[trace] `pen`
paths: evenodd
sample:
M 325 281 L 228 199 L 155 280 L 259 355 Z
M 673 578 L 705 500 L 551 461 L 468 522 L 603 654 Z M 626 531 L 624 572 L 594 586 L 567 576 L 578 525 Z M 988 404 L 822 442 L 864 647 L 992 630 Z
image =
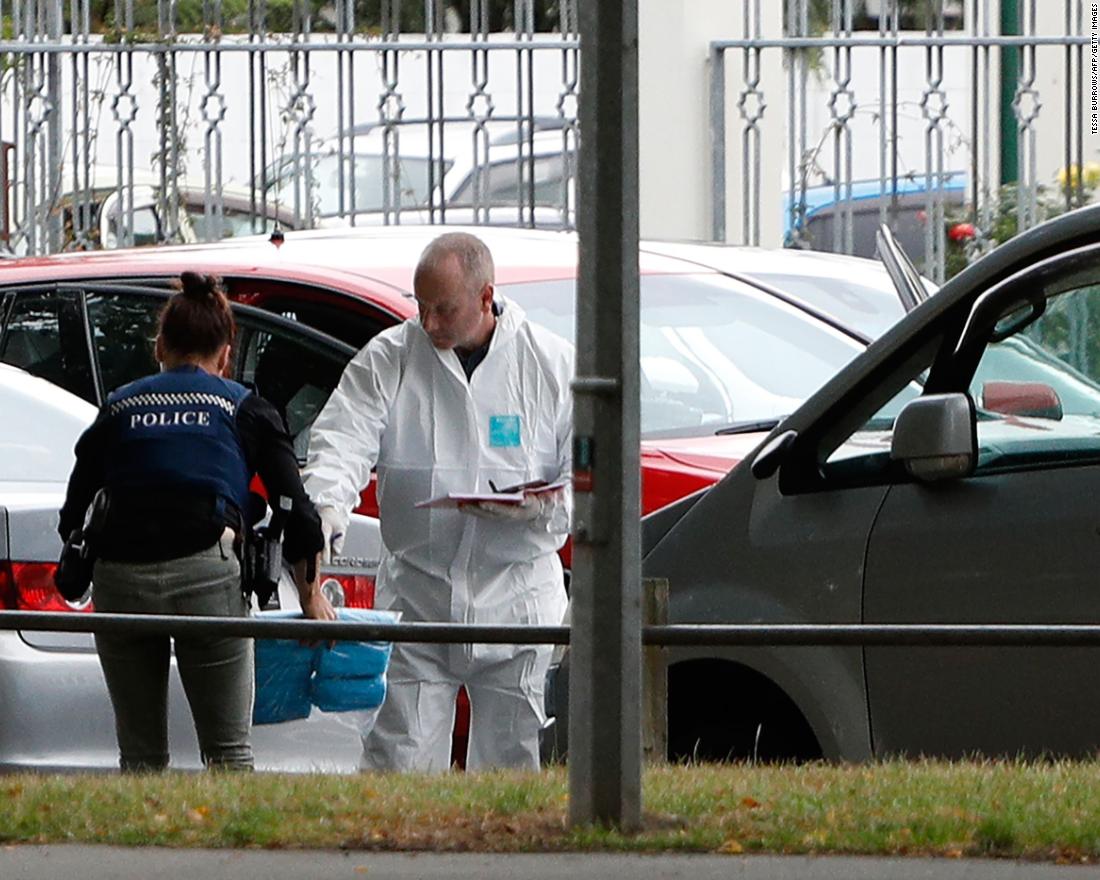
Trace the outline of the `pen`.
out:
M 540 488 L 547 485 L 547 481 L 540 479 L 533 480 L 502 488 L 497 488 L 493 480 L 489 479 L 488 483 L 492 492 L 500 494 L 509 494 L 519 492 L 525 492 L 528 490 Z

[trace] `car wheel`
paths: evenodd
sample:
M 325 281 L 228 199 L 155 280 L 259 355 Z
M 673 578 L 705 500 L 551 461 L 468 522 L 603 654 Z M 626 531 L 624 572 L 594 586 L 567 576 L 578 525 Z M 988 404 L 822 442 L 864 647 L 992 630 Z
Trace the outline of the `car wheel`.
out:
M 822 751 L 810 726 L 794 702 L 778 687 L 763 675 L 740 664 L 721 660 L 690 660 L 670 666 L 668 673 L 668 751 L 670 761 L 687 762 L 737 761 L 764 762 L 802 762 L 822 758 Z

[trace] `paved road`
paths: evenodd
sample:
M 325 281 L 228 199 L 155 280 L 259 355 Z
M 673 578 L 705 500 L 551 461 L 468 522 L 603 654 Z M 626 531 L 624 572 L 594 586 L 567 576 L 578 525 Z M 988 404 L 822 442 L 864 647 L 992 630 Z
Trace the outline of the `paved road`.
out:
M 899 859 L 874 858 L 677 855 L 534 854 L 524 855 L 372 853 L 361 852 L 234 850 L 188 850 L 75 846 L 7 846 L 0 848 L 0 877 L 4 880 L 152 880 L 190 878 L 205 880 L 417 880 L 577 880 L 592 878 L 722 880 L 944 880 L 1100 880 L 1099 866 L 1061 866 L 987 860 Z

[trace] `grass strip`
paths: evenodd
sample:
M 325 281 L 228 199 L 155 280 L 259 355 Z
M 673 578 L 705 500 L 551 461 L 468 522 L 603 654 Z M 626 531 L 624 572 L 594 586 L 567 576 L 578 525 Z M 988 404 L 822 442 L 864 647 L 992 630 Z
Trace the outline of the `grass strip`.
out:
M 567 828 L 567 777 L 561 767 L 534 774 L 503 772 L 447 775 L 377 774 L 348 776 L 204 773 L 173 773 L 140 776 L 20 774 L 0 777 L 0 842 L 58 843 L 71 842 L 188 847 L 343 848 L 349 849 L 508 852 L 541 851 L 682 851 L 686 852 L 992 856 L 1063 862 L 1100 862 L 1100 762 L 957 761 L 888 762 L 854 766 L 816 765 L 775 767 L 736 765 L 678 766 L 647 769 L 644 780 L 645 826 L 629 835 L 601 827 Z

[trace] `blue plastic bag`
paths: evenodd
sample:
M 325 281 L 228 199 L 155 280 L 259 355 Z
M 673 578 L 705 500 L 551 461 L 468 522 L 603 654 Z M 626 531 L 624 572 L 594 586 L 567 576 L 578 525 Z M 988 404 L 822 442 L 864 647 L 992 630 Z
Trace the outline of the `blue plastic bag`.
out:
M 375 709 L 382 705 L 386 692 L 386 684 L 384 676 L 353 678 L 326 678 L 316 675 L 311 682 L 310 696 L 313 704 L 324 712 L 342 712 Z
M 255 697 L 253 711 L 253 723 L 258 725 L 284 722 L 308 717 L 311 711 L 310 684 L 314 662 L 314 650 L 293 640 L 271 639 L 262 639 L 255 642 Z
M 386 691 L 385 675 L 393 645 L 387 642 L 338 642 L 331 649 L 326 645 L 304 646 L 293 640 L 275 639 L 257 639 L 255 656 L 256 689 L 253 716 L 254 724 L 278 723 L 308 717 L 313 705 L 326 712 L 369 711 L 371 721 L 384 700 Z M 337 608 L 338 620 L 390 623 L 399 618 L 391 612 L 357 609 Z M 275 611 L 260 613 L 260 617 L 283 619 L 301 619 L 301 612 Z

